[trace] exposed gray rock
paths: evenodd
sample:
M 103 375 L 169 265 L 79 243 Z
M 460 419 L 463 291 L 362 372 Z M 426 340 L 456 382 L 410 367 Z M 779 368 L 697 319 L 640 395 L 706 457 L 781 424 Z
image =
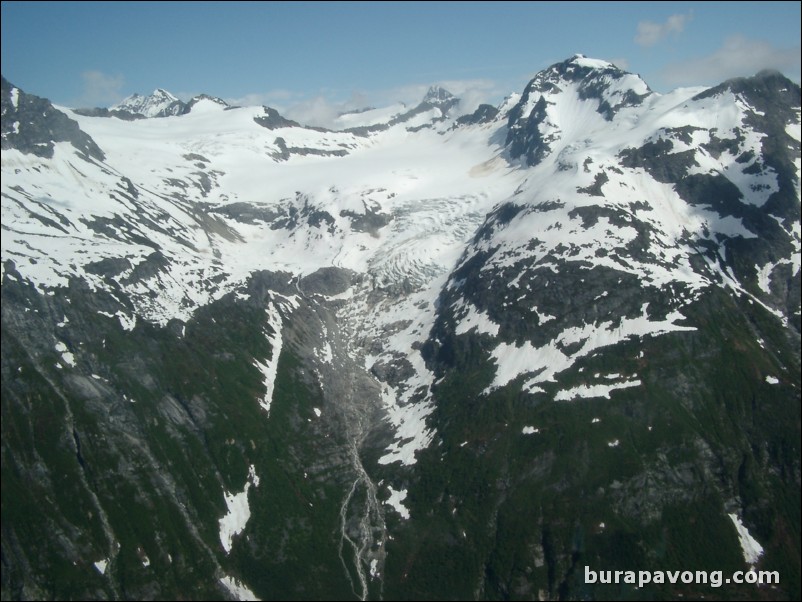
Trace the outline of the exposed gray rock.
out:
M 53 107 L 51 103 L 45 99 L 25 93 L 2 77 L 2 88 L 0 92 L 0 110 L 2 114 L 2 149 L 16 149 L 22 152 L 36 155 L 45 158 L 53 158 L 54 142 L 68 142 L 86 157 L 101 161 L 105 158 L 104 154 L 91 137 L 80 129 L 77 123 Z

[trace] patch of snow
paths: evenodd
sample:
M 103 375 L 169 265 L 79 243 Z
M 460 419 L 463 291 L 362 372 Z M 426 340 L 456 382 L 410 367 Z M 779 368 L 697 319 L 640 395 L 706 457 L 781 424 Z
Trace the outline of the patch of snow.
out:
M 537 318 L 539 326 L 556 319 L 556 316 L 548 315 L 550 314 L 540 313 L 537 308 L 533 308 L 533 312 L 534 312 Z
M 333 351 L 330 342 L 326 341 L 324 345 L 318 351 L 317 355 L 319 360 L 324 363 L 331 363 L 333 359 Z
M 223 547 L 227 554 L 231 551 L 233 537 L 243 531 L 250 517 L 250 511 L 247 494 L 251 484 L 248 482 L 242 492 L 235 494 L 224 492 L 224 496 L 228 510 L 226 515 L 219 520 L 220 539 Z
M 430 402 L 420 402 L 401 407 L 395 404 L 395 396 L 390 404 L 385 401 L 391 424 L 395 427 L 396 440 L 388 446 L 387 453 L 380 458 L 378 462 L 383 465 L 398 462 L 408 466 L 416 462 L 416 452 L 429 446 L 435 435 L 426 424 L 426 419 L 433 411 L 435 406 Z M 382 396 L 387 400 L 387 393 Z
M 789 259 L 784 259 L 777 262 L 769 262 L 762 266 L 756 266 L 758 283 L 759 287 L 767 294 L 771 294 L 770 285 L 770 278 L 772 273 L 777 266 L 786 264 L 791 265 L 792 261 Z
M 251 483 L 253 483 L 254 487 L 259 487 L 260 479 L 256 473 L 254 465 L 249 465 L 249 479 Z
M 769 384 L 776 385 L 774 384 L 779 384 L 780 380 L 775 377 L 770 375 L 765 377 L 765 381 Z
M 404 506 L 403 501 L 407 496 L 407 490 L 402 488 L 399 492 L 395 490 L 390 486 L 387 487 L 390 492 L 390 497 L 385 503 L 393 508 L 404 519 L 409 519 L 410 515 L 409 510 Z
M 607 443 L 608 447 L 612 447 L 611 448 L 619 446 L 620 442 L 618 439 L 616 439 Z
M 456 326 L 455 333 L 459 335 L 467 333 L 471 330 L 475 329 L 477 334 L 488 334 L 497 337 L 500 326 L 492 321 L 486 313 L 480 312 L 471 304 L 463 304 L 464 315 L 459 321 Z
M 496 377 L 485 393 L 505 385 L 521 375 L 533 374 L 535 375 L 524 383 L 524 390 L 532 391 L 536 384 L 549 381 L 554 382 L 557 374 L 569 368 L 579 359 L 598 349 L 613 345 L 632 337 L 643 336 L 655 336 L 669 332 L 695 330 L 695 328 L 675 324 L 684 317 L 677 311 L 667 315 L 665 320 L 650 321 L 647 315 L 647 305 L 644 304 L 642 316 L 634 318 L 622 318 L 618 325 L 608 322 L 597 324 L 586 324 L 580 327 L 573 327 L 566 329 L 554 339 L 542 347 L 535 347 L 528 341 L 519 346 L 501 342 L 491 354 L 497 365 Z M 568 356 L 562 347 L 576 343 L 582 344 L 578 350 Z M 605 392 L 598 388 L 598 394 L 606 396 Z M 593 396 L 597 396 L 597 389 L 592 389 Z M 635 386 L 639 383 L 623 386 Z M 616 387 L 612 384 L 607 387 Z
M 76 365 L 75 359 L 73 353 L 69 352 L 67 346 L 62 342 L 60 341 L 56 343 L 55 348 L 61 355 L 62 361 L 71 367 L 75 367 Z
M 642 384 L 640 380 L 631 380 L 615 383 L 587 385 L 582 385 L 558 392 L 555 396 L 555 400 L 560 401 L 569 401 L 578 398 L 595 398 L 602 397 L 610 400 L 610 393 L 615 390 L 639 386 Z
M 219 581 L 233 597 L 237 600 L 245 602 L 259 602 L 260 600 L 248 587 L 238 580 L 229 576 L 223 576 Z
M 225 501 L 228 509 L 226 515 L 219 519 L 219 534 L 222 545 L 227 554 L 231 552 L 233 537 L 243 531 L 251 515 L 248 500 L 248 491 L 251 485 L 258 487 L 259 479 L 255 472 L 255 468 L 252 464 L 249 468 L 249 477 L 242 492 L 233 494 L 226 491 L 223 492 Z
M 272 310 L 266 309 L 268 324 L 273 333 L 265 331 L 265 335 L 268 339 L 271 346 L 271 357 L 263 362 L 258 360 L 254 360 L 254 365 L 263 373 L 263 381 L 266 391 L 264 396 L 259 403 L 262 408 L 269 414 L 272 401 L 275 382 L 282 345 L 282 320 L 281 315 L 274 305 Z
M 129 316 L 122 311 L 118 311 L 116 314 L 120 322 L 121 326 L 124 330 L 129 331 L 133 330 L 136 324 L 136 315 Z
M 522 434 L 526 435 L 539 433 L 539 429 L 531 426 L 524 426 L 522 430 Z
M 787 124 L 785 130 L 788 135 L 795 140 L 799 142 L 802 135 L 802 125 L 799 120 L 798 121 Z
M 728 515 L 736 528 L 740 544 L 745 562 L 750 565 L 754 565 L 758 560 L 764 551 L 762 547 L 751 535 L 736 513 L 729 513 Z

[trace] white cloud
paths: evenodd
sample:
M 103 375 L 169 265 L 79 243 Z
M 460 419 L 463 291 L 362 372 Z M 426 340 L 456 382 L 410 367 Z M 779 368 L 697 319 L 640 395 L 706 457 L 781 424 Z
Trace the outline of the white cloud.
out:
M 686 24 L 691 18 L 691 14 L 676 14 L 669 16 L 664 23 L 656 23 L 649 21 L 642 21 L 638 23 L 637 29 L 637 33 L 634 40 L 638 45 L 646 47 L 653 46 L 670 35 L 678 36 L 684 29 Z
M 286 117 L 302 124 L 323 127 L 335 127 L 335 119 L 342 113 L 371 107 L 378 108 L 385 107 L 401 102 L 412 108 L 422 100 L 431 85 L 439 85 L 461 99 L 457 114 L 471 113 L 482 103 L 488 102 L 494 104 L 510 90 L 500 90 L 496 82 L 484 79 L 469 79 L 467 80 L 447 80 L 426 84 L 413 84 L 392 88 L 370 91 L 354 91 L 348 99 L 343 101 L 335 100 L 325 94 L 291 103 L 283 102 L 271 105 L 281 112 Z M 266 104 L 261 102 L 249 104 Z M 236 104 L 248 104 L 243 102 Z
M 494 80 L 484 79 L 470 79 L 468 80 L 450 80 L 442 82 L 439 84 L 460 99 L 460 104 L 457 111 L 461 114 L 468 114 L 474 112 L 481 103 L 498 104 L 497 100 L 508 94 L 513 90 L 501 90 L 498 85 Z
M 628 59 L 622 57 L 620 58 L 615 58 L 610 60 L 610 62 L 620 69 L 627 71 L 630 67 L 630 63 Z
M 207 92 L 202 92 L 197 90 L 189 92 L 188 91 L 184 91 L 166 90 L 174 96 L 183 101 L 186 102 L 197 96 Z M 143 91 L 139 91 L 140 94 L 148 94 L 152 91 L 148 90 Z M 230 102 L 225 99 L 227 102 Z
M 272 105 L 286 117 L 302 124 L 319 127 L 334 128 L 336 118 L 343 113 L 367 108 L 374 105 L 365 93 L 354 91 L 346 101 L 336 101 L 322 94 L 310 99 L 302 100 L 288 106 Z
M 323 96 L 317 96 L 317 97 L 295 104 L 282 111 L 279 109 L 286 117 L 305 125 L 324 127 L 332 127 L 335 119 L 338 115 L 346 110 L 345 103 L 339 103 L 333 102 Z
M 420 102 L 431 86 L 440 86 L 461 100 L 460 104 L 457 108 L 457 115 L 472 113 L 482 103 L 497 104 L 499 100 L 512 91 L 500 88 L 498 82 L 488 79 L 456 79 L 454 80 L 443 80 L 426 84 L 413 84 L 377 91 L 371 95 L 374 106 L 387 106 L 394 103 L 401 102 L 413 107 Z
M 299 93 L 284 89 L 276 89 L 265 92 L 251 93 L 241 97 L 235 97 L 225 98 L 226 102 L 233 106 L 255 106 L 264 105 L 273 107 L 285 105 L 291 102 L 296 102 L 302 97 Z
M 666 84 L 673 86 L 714 85 L 733 77 L 753 75 L 763 69 L 775 69 L 782 72 L 799 83 L 800 77 L 800 46 L 779 49 L 768 42 L 749 39 L 741 35 L 735 35 L 728 38 L 720 49 L 709 55 L 672 64 L 663 69 L 662 76 Z
M 122 100 L 121 90 L 125 81 L 123 75 L 108 75 L 96 70 L 82 72 L 81 76 L 83 81 L 83 92 L 81 97 L 76 104 L 83 107 L 90 107 L 106 105 L 111 105 Z

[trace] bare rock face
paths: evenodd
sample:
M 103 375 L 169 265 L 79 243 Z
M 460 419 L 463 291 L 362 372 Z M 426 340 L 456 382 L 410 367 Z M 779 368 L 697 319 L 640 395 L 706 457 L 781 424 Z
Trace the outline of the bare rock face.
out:
M 2 150 L 16 149 L 22 152 L 45 158 L 52 158 L 55 142 L 68 142 L 84 157 L 103 161 L 104 154 L 91 137 L 81 130 L 77 123 L 55 108 L 45 99 L 27 94 L 9 83 L 6 79 L 2 77 L 2 88 L 0 92 L 0 110 L 2 114 Z

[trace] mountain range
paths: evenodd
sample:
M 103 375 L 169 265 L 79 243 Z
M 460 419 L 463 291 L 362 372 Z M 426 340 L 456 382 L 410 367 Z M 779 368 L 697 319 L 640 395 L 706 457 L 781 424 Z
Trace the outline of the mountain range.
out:
M 800 592 L 800 329 L 800 86 L 775 72 L 662 94 L 612 63 L 576 55 L 537 74 L 521 93 L 463 115 L 458 98 L 436 86 L 414 107 L 399 105 L 342 114 L 335 129 L 307 127 L 268 107 L 236 107 L 204 94 L 185 103 L 162 89 L 106 109 L 66 109 L 2 80 L 2 589 L 3 599 L 409 599 L 734 599 L 798 599 Z M 595 570 L 776 570 L 778 585 L 584 583 L 585 567 Z

